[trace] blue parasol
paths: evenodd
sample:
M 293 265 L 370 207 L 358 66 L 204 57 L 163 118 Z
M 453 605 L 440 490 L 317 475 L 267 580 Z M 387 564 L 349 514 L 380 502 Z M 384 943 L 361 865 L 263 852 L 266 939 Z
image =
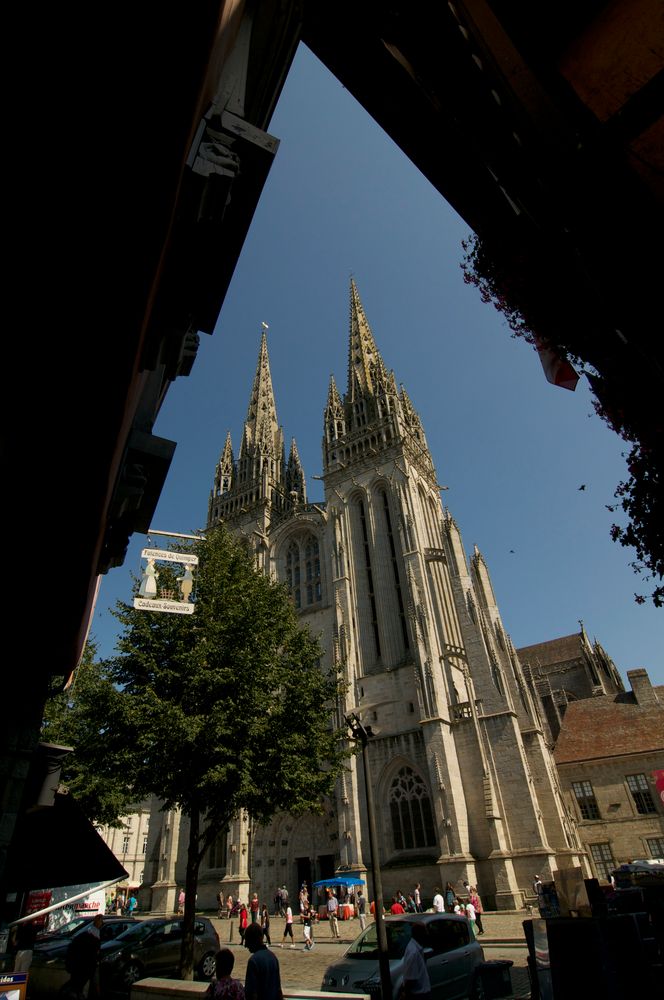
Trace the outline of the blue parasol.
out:
M 312 887 L 343 886 L 347 887 L 366 884 L 364 879 L 351 876 L 332 876 L 332 877 L 314 882 Z

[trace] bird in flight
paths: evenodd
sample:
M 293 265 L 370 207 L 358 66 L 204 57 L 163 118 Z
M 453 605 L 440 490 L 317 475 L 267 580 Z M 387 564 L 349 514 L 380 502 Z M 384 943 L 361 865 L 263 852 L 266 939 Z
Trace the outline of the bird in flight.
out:
M 578 490 L 580 491 L 584 491 L 586 488 L 586 484 L 583 484 L 579 486 Z

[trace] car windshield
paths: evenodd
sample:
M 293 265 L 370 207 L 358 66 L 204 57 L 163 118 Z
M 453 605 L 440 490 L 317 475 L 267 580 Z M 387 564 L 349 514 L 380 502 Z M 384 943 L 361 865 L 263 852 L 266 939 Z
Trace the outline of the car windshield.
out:
M 391 921 L 385 923 L 389 958 L 394 961 L 402 958 L 406 947 L 411 936 L 411 924 L 401 921 Z M 357 959 L 378 958 L 378 946 L 376 925 L 373 924 L 352 944 L 346 953 L 346 957 Z
M 79 918 L 74 918 L 58 927 L 45 933 L 44 936 L 63 936 L 71 934 L 85 924 L 90 922 L 90 919 L 85 917 L 77 917 Z

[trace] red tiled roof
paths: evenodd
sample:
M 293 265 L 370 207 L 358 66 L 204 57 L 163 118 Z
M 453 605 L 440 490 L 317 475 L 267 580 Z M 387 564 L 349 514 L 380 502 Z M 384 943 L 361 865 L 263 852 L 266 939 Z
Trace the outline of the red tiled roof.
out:
M 584 699 L 570 703 L 565 713 L 561 730 L 555 747 L 554 756 L 557 765 L 585 760 L 590 760 L 643 752 L 664 751 L 664 686 L 654 687 L 660 700 L 660 705 L 639 706 L 633 698 L 626 699 L 624 694 L 618 696 L 621 700 L 605 697 Z

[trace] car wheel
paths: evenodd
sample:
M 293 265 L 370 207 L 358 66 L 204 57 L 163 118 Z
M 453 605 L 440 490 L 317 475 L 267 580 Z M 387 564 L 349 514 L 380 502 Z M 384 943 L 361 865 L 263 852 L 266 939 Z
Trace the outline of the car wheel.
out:
M 136 962 L 131 962 L 125 966 L 122 975 L 122 983 L 128 988 L 132 986 L 135 982 L 143 977 L 143 973 L 140 965 Z
M 212 952 L 208 952 L 202 957 L 199 967 L 199 973 L 201 978 L 209 980 L 214 975 L 216 970 L 215 965 L 215 954 Z

